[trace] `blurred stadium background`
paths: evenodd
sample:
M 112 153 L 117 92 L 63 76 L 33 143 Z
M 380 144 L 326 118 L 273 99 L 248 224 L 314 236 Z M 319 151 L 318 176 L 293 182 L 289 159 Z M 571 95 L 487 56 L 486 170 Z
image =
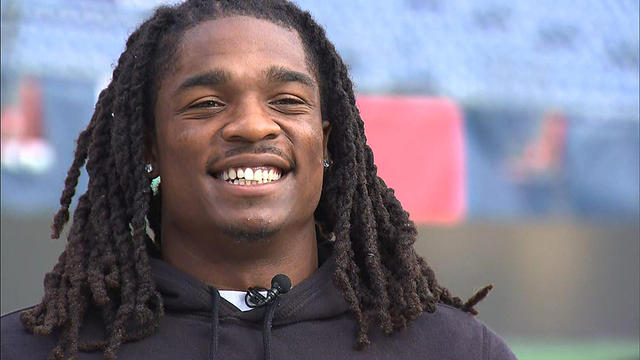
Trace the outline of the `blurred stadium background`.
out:
M 374 150 L 381 176 L 387 180 L 419 226 L 418 250 L 435 268 L 442 282 L 463 298 L 487 283 L 495 283 L 495 289 L 480 306 L 480 319 L 505 337 L 520 359 L 639 359 L 640 311 L 639 185 L 639 5 L 637 0 L 528 1 L 454 0 L 323 0 L 300 0 L 298 5 L 309 10 L 323 26 L 350 67 L 370 143 Z M 50 224 L 79 131 L 88 123 L 99 91 L 106 85 L 128 34 L 162 1 L 91 0 L 6 0 L 2 2 L 1 90 L 2 120 L 1 313 L 35 303 L 41 297 L 43 276 L 53 265 L 65 242 L 49 240 Z M 86 174 L 79 186 L 86 188 Z

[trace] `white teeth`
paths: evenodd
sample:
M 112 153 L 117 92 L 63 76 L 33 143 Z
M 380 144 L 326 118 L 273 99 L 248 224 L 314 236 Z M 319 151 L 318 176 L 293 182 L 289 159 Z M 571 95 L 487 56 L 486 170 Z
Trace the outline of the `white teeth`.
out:
M 240 185 L 251 185 L 266 184 L 272 181 L 275 181 L 281 178 L 281 175 L 277 169 L 271 168 L 268 169 L 264 168 L 253 168 L 247 167 L 245 168 L 231 168 L 221 172 L 221 178 L 231 184 Z
M 246 168 L 244 171 L 244 178 L 247 180 L 254 180 L 254 173 L 252 169 L 250 168 Z

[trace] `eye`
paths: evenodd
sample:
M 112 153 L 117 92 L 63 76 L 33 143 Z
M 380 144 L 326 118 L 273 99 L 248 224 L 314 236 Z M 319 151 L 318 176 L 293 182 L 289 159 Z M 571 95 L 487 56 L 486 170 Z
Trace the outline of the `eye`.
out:
M 302 100 L 297 98 L 289 97 L 285 97 L 287 98 L 283 98 L 277 99 L 271 102 L 271 104 L 276 105 L 302 105 L 306 103 Z
M 189 107 L 190 108 L 197 108 L 195 109 L 202 108 L 217 108 L 225 106 L 222 102 L 210 99 L 207 100 L 201 101 L 194 104 Z

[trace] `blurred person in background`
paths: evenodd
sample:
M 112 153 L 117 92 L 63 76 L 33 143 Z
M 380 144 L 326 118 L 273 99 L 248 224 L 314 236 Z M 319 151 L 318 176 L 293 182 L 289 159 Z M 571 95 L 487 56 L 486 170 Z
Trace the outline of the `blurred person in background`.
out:
M 2 110 L 1 119 L 1 163 L 3 169 L 16 173 L 23 172 L 35 174 L 43 173 L 53 165 L 55 158 L 54 150 L 44 135 L 42 107 L 42 96 L 39 82 L 34 78 L 28 77 L 20 84 L 19 97 L 19 103 L 15 106 L 10 106 Z
M 283 1 L 192 1 L 159 9 L 130 36 L 109 84 L 100 95 L 91 122 L 81 134 L 53 225 L 53 238 L 58 238 L 69 218 L 69 209 L 84 162 L 90 178 L 88 191 L 79 197 L 66 247 L 52 271 L 45 276 L 45 296 L 39 305 L 2 317 L 2 359 L 37 358 L 175 359 L 179 358 L 380 359 L 450 358 L 455 359 L 515 359 L 503 340 L 474 318 L 476 305 L 491 290 L 489 285 L 464 302 L 438 283 L 432 269 L 412 248 L 418 232 L 390 188 L 377 176 L 372 151 L 368 147 L 346 67 L 321 28 L 307 12 Z

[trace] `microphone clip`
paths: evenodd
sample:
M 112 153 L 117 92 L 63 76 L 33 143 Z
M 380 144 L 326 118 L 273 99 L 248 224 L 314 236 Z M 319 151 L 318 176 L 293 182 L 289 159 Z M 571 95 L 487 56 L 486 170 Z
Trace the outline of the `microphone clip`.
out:
M 260 287 L 250 287 L 245 295 L 245 304 L 251 308 L 261 307 L 272 303 L 282 294 L 287 293 L 291 287 L 291 281 L 285 274 L 279 274 L 274 276 L 271 282 L 271 289 L 267 289 Z M 260 293 L 265 291 L 267 292 L 266 297 Z
M 263 307 L 262 306 L 266 305 L 266 297 L 260 293 L 266 291 L 268 294 L 268 289 L 261 287 L 250 287 L 245 295 L 245 304 L 251 308 Z

